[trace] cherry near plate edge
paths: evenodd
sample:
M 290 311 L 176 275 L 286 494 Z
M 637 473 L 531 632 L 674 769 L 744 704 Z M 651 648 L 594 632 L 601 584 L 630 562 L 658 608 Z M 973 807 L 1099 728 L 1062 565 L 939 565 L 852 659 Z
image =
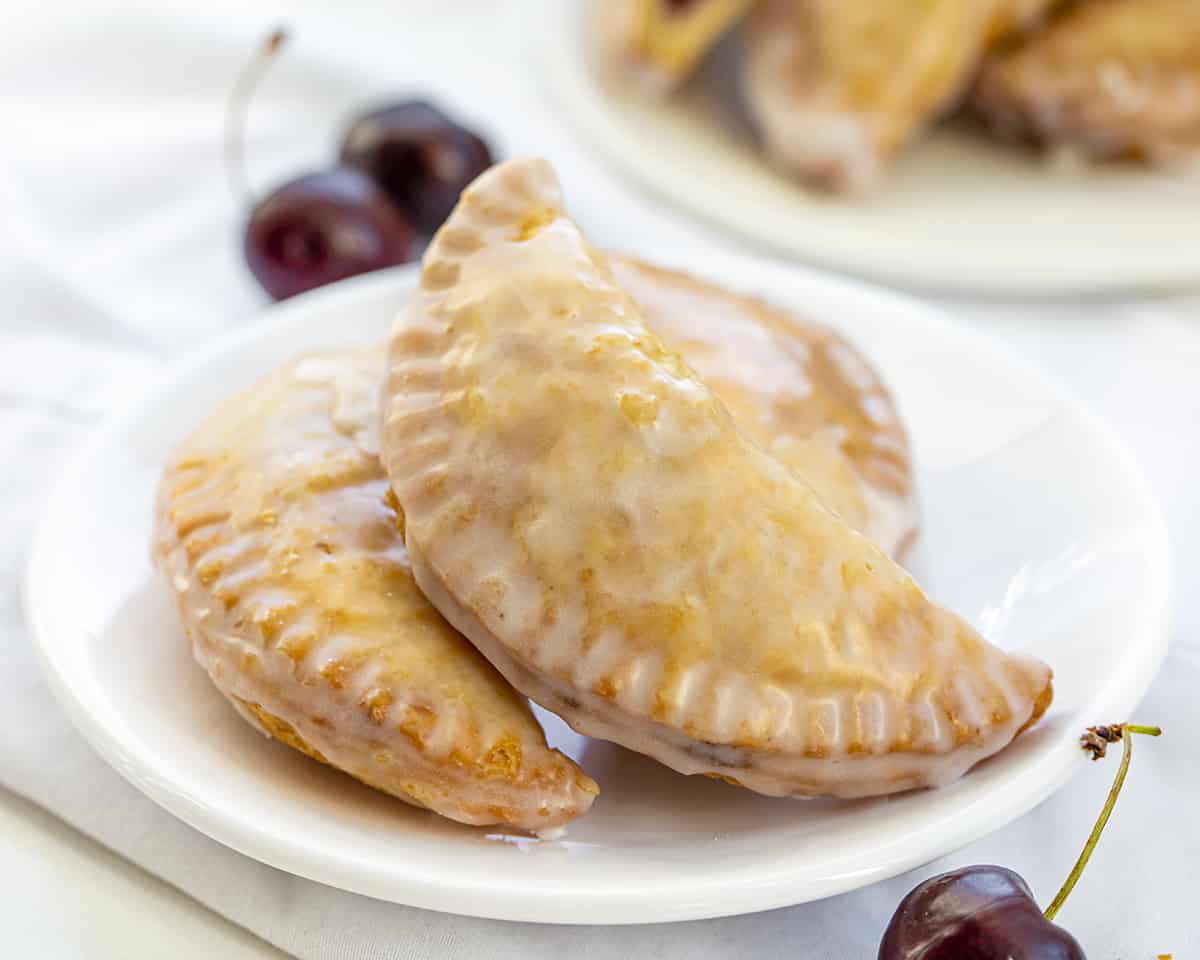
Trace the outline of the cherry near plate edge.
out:
M 564 125 L 637 187 L 706 223 L 753 243 L 763 251 L 917 291 L 937 291 L 953 295 L 990 294 L 1009 298 L 1095 296 L 1117 293 L 1190 292 L 1200 288 L 1200 247 L 1187 242 L 1191 223 L 1186 214 L 1200 199 L 1200 167 L 1173 174 L 1085 167 L 1061 170 L 998 144 L 976 151 L 976 137 L 940 138 L 935 152 L 925 142 L 900 160 L 921 171 L 921 181 L 897 208 L 810 193 L 773 168 L 768 156 L 739 144 L 733 156 L 724 137 L 708 136 L 708 124 L 689 118 L 673 103 L 607 90 L 596 76 L 582 18 L 589 0 L 556 0 L 552 3 L 530 2 L 513 18 L 539 90 Z M 961 231 L 926 230 L 921 219 L 905 210 L 917 201 L 922 212 L 936 207 L 936 223 L 961 223 Z M 900 200 L 895 175 L 875 199 Z M 985 217 L 1000 233 L 972 228 L 970 217 Z M 1002 201 L 972 209 L 997 188 Z M 1154 237 L 1166 229 L 1172 240 L 1155 242 Z M 1087 185 L 1071 179 L 1074 174 L 1091 178 Z M 936 189 L 947 182 L 954 197 Z M 647 148 L 647 137 L 655 137 L 656 148 Z
M 347 306 L 392 292 L 398 295 L 415 282 L 416 270 L 406 267 L 345 281 L 266 309 L 262 320 L 218 341 L 184 366 L 174 368 L 125 413 L 98 430 L 64 470 L 48 500 L 33 537 L 23 585 L 26 619 L 48 683 L 78 730 L 109 764 L 145 795 L 202 833 L 252 858 L 291 873 L 349 891 L 422 908 L 495 919 L 580 924 L 623 924 L 689 920 L 750 913 L 824 898 L 892 877 L 950 852 L 1017 819 L 1062 786 L 1087 760 L 1071 736 L 1061 740 L 1028 763 L 1002 805 L 942 824 L 927 823 L 901 838 L 885 859 L 830 877 L 796 878 L 784 867 L 754 880 L 729 886 L 709 880 L 693 889 L 669 891 L 668 898 L 647 898 L 644 891 L 589 891 L 584 877 L 578 887 L 529 890 L 462 872 L 449 876 L 416 863 L 399 883 L 394 873 L 379 874 L 264 828 L 260 819 L 223 810 L 168 783 L 94 715 L 86 693 L 57 656 L 55 631 L 49 613 L 58 599 L 52 594 L 55 526 L 70 513 L 71 493 L 92 462 L 162 394 L 221 357 L 269 339 L 311 311 L 343 298 Z M 996 362 L 1038 382 L 1077 417 L 1118 465 L 1139 499 L 1149 544 L 1146 562 L 1151 571 L 1143 631 L 1130 642 L 1139 653 L 1096 708 L 1107 718 L 1127 716 L 1142 699 L 1168 650 L 1170 562 L 1169 542 L 1163 515 L 1136 463 L 1111 430 L 1063 392 L 979 334 L 957 326 L 941 312 L 914 299 L 794 267 L 785 268 L 740 257 L 723 257 L 719 261 L 685 264 L 696 273 L 724 279 L 737 289 L 760 292 L 786 303 L 816 302 L 883 309 L 926 333 L 952 337 L 996 354 Z

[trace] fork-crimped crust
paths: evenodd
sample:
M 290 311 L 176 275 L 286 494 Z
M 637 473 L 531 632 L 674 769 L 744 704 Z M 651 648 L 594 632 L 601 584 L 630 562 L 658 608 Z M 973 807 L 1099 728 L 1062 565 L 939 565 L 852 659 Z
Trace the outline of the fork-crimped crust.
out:
M 892 557 L 898 559 L 916 536 L 918 512 L 908 437 L 892 396 L 865 357 L 848 341 L 823 325 L 678 271 L 661 268 L 628 257 L 609 254 L 609 263 L 618 284 L 637 302 L 648 325 L 697 372 L 727 408 L 742 431 L 780 461 L 804 477 L 826 505 Z
M 427 597 L 523 692 L 562 714 L 579 731 L 615 740 L 682 770 L 723 776 L 765 793 L 858 796 L 945 782 L 1005 745 L 1051 701 L 1050 670 L 1041 662 L 995 649 L 960 618 L 928 601 L 906 572 L 824 506 L 809 486 L 741 433 L 716 395 L 644 323 L 640 310 L 564 212 L 558 181 L 546 162 L 525 160 L 494 167 L 469 189 L 426 255 L 421 289 L 394 327 L 383 399 L 382 457 L 407 518 L 406 538 L 415 574 Z
M 1002 133 L 1104 159 L 1138 159 L 1158 163 L 1194 158 L 1200 151 L 1200 4 L 1194 0 L 1096 0 L 1074 6 L 1028 41 L 993 58 L 984 68 L 973 97 L 973 106 Z
M 275 738 L 400 799 L 470 825 L 501 823 L 531 830 L 557 827 L 588 809 L 598 788 L 569 758 L 549 748 L 527 702 L 427 603 L 415 584 L 385 474 L 371 446 L 377 389 L 382 376 L 382 350 L 368 349 L 313 356 L 291 363 L 225 404 L 173 454 L 161 480 L 153 555 L 166 577 L 196 658 L 245 719 Z

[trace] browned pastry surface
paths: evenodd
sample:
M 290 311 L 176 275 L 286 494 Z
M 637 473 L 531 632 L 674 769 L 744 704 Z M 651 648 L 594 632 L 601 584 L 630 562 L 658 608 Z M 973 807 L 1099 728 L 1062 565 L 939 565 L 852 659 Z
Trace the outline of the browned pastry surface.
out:
M 1165 161 L 1200 149 L 1200 0 L 1089 0 L 1071 8 L 1042 31 L 988 63 L 973 96 L 973 106 L 1001 132 L 1047 144 L 1072 147 L 1096 158 L 1128 158 Z
M 753 298 L 740 295 L 679 272 L 656 267 L 621 256 L 610 256 L 609 263 L 619 284 L 640 304 L 650 327 L 683 356 L 727 407 L 742 430 L 763 448 L 801 475 L 840 516 L 891 555 L 899 556 L 916 534 L 917 512 L 908 437 L 890 394 L 866 359 L 835 332 Z
M 224 404 L 178 449 L 163 472 L 153 553 L 168 582 L 197 659 L 243 717 L 267 734 L 380 790 L 468 824 L 505 823 L 528 829 L 556 827 L 589 808 L 597 787 L 570 759 L 548 747 L 526 701 L 428 604 L 416 586 L 398 527 L 399 518 L 370 437 L 383 355 L 376 348 L 316 355 L 293 362 Z
M 714 774 L 766 794 L 870 795 L 947 782 L 1006 745 L 1050 704 L 1052 675 L 1045 663 L 993 647 L 960 617 L 928 600 L 906 572 L 826 506 L 808 483 L 746 435 L 720 398 L 647 324 L 642 308 L 566 214 L 558 180 L 545 161 L 516 160 L 494 167 L 471 186 L 426 253 L 420 288 L 394 327 L 383 394 L 380 453 L 406 517 L 406 540 L 416 580 L 429 600 L 520 690 L 584 733 L 615 741 L 687 773 Z

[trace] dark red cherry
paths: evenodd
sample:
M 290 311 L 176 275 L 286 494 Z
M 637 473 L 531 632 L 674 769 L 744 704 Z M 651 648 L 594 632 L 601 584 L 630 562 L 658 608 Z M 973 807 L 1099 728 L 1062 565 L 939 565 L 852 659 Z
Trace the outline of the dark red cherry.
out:
M 456 124 L 437 108 L 423 101 L 406 101 L 362 114 L 348 129 L 341 147 L 340 162 L 362 170 L 374 179 L 422 231 L 431 232 L 439 227 L 454 207 L 462 190 L 492 163 L 492 155 L 486 143 L 475 134 Z
M 934 877 L 913 888 L 896 910 L 880 944 L 878 960 L 1086 960 L 1081 947 L 1071 935 L 1052 922 L 1074 888 L 1087 865 L 1108 822 L 1124 784 L 1132 756 L 1134 735 L 1161 736 L 1161 728 L 1127 723 L 1089 727 L 1080 739 L 1080 746 L 1096 760 L 1104 758 L 1109 744 L 1123 742 L 1122 758 L 1107 799 L 1068 877 L 1043 914 L 1021 876 L 1000 866 L 970 866 Z
M 414 232 L 408 221 L 370 177 L 355 169 L 336 168 L 292 179 L 255 204 L 245 228 L 244 253 L 252 273 L 274 299 L 282 299 L 340 279 L 409 261 Z
M 886 931 L 879 950 L 879 960 L 1086 960 L 1082 948 L 1068 932 L 1046 920 L 1023 879 L 1011 870 L 997 866 L 971 866 L 930 878 L 910 892 L 899 906 Z

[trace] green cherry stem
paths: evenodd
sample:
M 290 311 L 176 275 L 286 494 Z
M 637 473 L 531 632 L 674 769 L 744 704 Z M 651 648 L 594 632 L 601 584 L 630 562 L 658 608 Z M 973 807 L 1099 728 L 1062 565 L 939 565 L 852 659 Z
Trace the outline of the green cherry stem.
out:
M 248 210 L 255 204 L 255 197 L 247 178 L 244 155 L 244 140 L 247 108 L 252 95 L 273 57 L 283 46 L 287 39 L 286 31 L 280 28 L 272 31 L 264 40 L 256 55 L 242 69 L 235 82 L 227 104 L 225 148 L 226 177 L 234 192 L 236 202 L 244 204 Z
M 1081 740 L 1083 747 L 1092 752 L 1094 760 L 1103 757 L 1108 743 L 1123 739 L 1123 755 L 1115 778 L 1105 803 L 1080 855 L 1066 880 L 1044 913 L 1046 919 L 1052 921 L 1070 895 L 1088 862 L 1110 817 L 1123 786 L 1131 760 L 1133 737 L 1125 734 L 1139 734 L 1158 737 L 1162 732 L 1160 727 L 1126 724 L 1090 728 Z

